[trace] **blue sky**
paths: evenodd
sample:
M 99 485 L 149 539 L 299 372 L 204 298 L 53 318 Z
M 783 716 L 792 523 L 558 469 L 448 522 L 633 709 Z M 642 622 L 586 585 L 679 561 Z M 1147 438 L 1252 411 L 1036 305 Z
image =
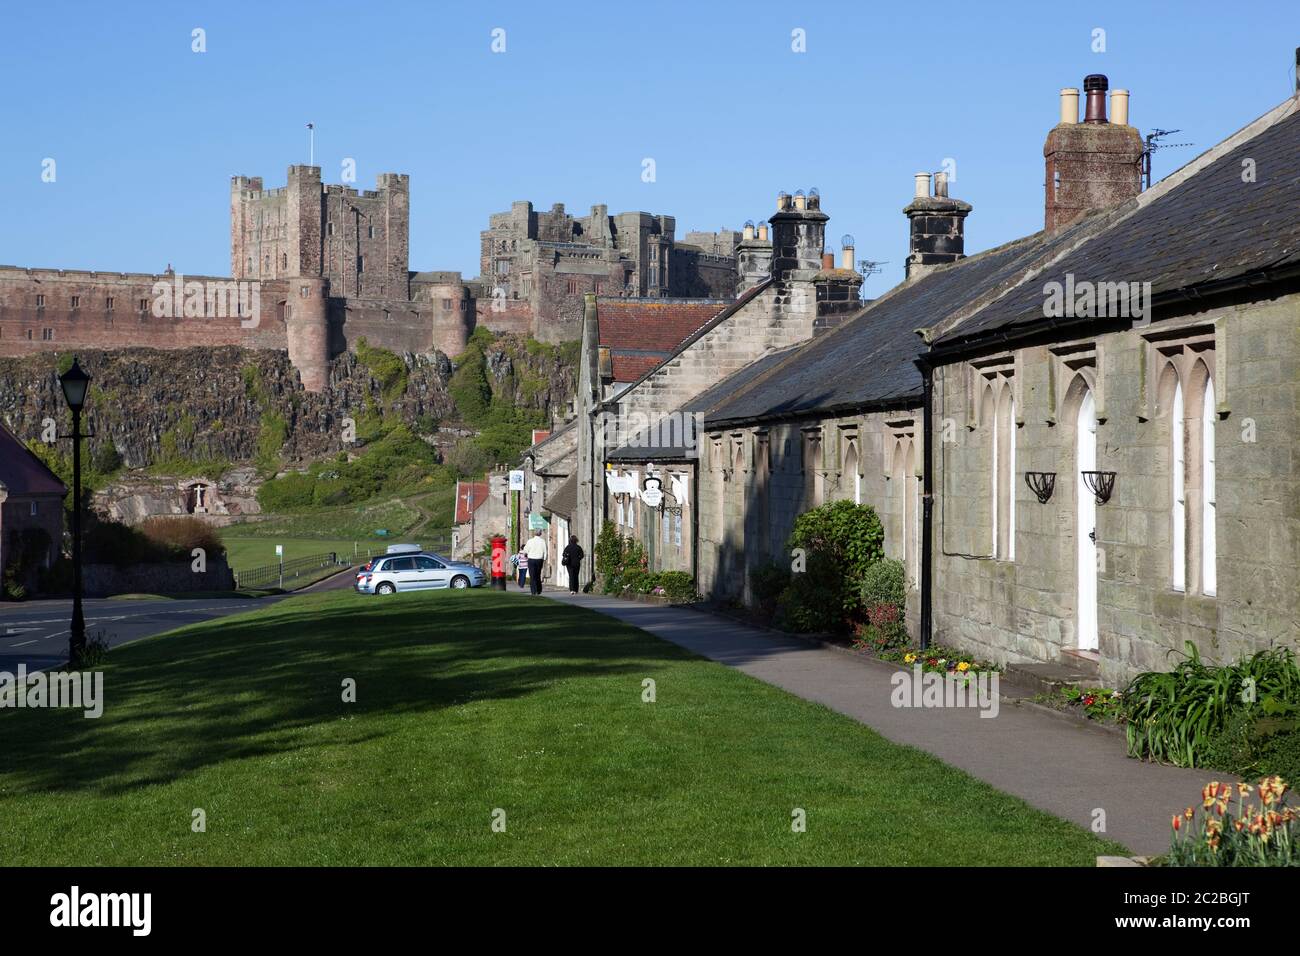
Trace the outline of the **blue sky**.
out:
M 777 191 L 819 187 L 834 246 L 844 231 L 856 235 L 859 256 L 890 261 L 867 289 L 875 295 L 901 278 L 912 173 L 957 162 L 952 194 L 975 205 L 967 224 L 967 252 L 987 248 L 1042 227 L 1043 139 L 1058 115 L 1058 90 L 1098 71 L 1132 92 L 1131 123 L 1183 129 L 1173 140 L 1197 145 L 1157 155 L 1156 176 L 1161 177 L 1287 97 L 1292 88 L 1294 49 L 1300 45 L 1300 3 L 871 3 L 663 2 L 648 3 L 117 3 L 28 3 L 7 5 L 0 23 L 0 76 L 6 96 L 0 167 L 8 192 L 0 238 L 0 264 L 51 267 L 227 274 L 229 178 L 260 174 L 268 187 L 282 185 L 287 165 L 307 161 L 306 122 L 316 123 L 316 160 L 328 182 L 338 182 L 343 159 L 355 158 L 360 189 L 388 170 L 412 175 L 411 268 L 478 271 L 478 235 L 490 215 L 520 198 L 585 214 L 593 203 L 676 215 L 678 230 L 730 228 L 771 213 Z M 191 30 L 206 30 L 207 53 L 191 52 Z M 506 52 L 490 51 L 494 28 L 505 29 Z M 806 31 L 806 53 L 791 51 L 794 29 Z M 57 161 L 55 183 L 41 181 L 46 157 Z M 641 181 L 644 158 L 655 160 L 656 182 Z M 1105 29 L 1105 53 L 1092 51 L 1095 28 Z

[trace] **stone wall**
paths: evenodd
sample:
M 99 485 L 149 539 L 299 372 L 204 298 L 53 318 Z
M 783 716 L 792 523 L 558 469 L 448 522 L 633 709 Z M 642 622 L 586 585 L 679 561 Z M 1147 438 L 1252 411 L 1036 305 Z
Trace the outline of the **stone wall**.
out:
M 180 593 L 194 591 L 224 591 L 234 589 L 234 578 L 224 555 L 208 555 L 206 562 L 206 571 L 195 572 L 189 559 L 170 563 L 136 564 L 126 567 L 98 564 L 86 564 L 83 568 L 83 585 L 87 597 L 103 597 L 117 594 L 140 593 Z
M 1015 548 L 1014 559 L 992 558 L 990 421 L 975 397 L 983 372 L 964 363 L 942 367 L 935 376 L 935 640 L 967 647 L 1000 662 L 1051 660 L 1078 646 L 1078 485 L 1075 448 L 1076 375 L 1088 378 L 1097 406 L 1097 469 L 1117 472 L 1112 497 L 1096 508 L 1098 634 L 1102 678 L 1119 685 L 1143 669 L 1168 670 L 1189 639 L 1213 660 L 1229 660 L 1278 643 L 1295 643 L 1300 623 L 1300 479 L 1292 452 L 1300 438 L 1296 386 L 1300 349 L 1300 296 L 1289 295 L 1270 302 L 1226 306 L 1084 341 L 1028 348 L 1006 357 L 1014 371 L 1016 403 Z M 1212 367 L 1218 418 L 1214 425 L 1216 489 L 1216 594 L 1204 593 L 1191 559 L 1184 591 L 1173 587 L 1172 423 L 1155 371 L 1181 340 L 1195 342 L 1196 355 Z M 1041 505 L 1025 483 L 1026 470 L 1056 472 L 1055 490 L 1049 502 Z M 1200 499 L 1188 477 L 1189 513 Z
M 907 624 L 915 636 L 918 617 L 920 475 L 921 471 L 920 409 L 904 410 L 831 418 L 777 422 L 708 433 L 699 477 L 700 592 L 718 599 L 734 597 L 750 601 L 748 573 L 768 561 L 789 568 L 793 559 L 787 542 L 798 516 L 819 504 L 845 499 L 874 507 L 882 523 L 886 556 L 904 561 L 908 571 Z

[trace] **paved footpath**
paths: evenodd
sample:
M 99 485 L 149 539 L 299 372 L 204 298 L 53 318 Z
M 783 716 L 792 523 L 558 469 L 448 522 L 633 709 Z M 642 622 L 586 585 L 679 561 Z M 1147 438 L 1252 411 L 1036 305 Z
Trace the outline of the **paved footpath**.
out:
M 1121 735 L 1038 710 L 1017 706 L 1005 693 L 996 718 L 981 718 L 976 708 L 901 708 L 891 705 L 891 678 L 899 669 L 885 662 L 828 649 L 698 611 L 639 604 L 617 599 L 549 590 L 546 596 L 599 611 L 775 686 L 856 719 L 892 741 L 916 747 L 1036 807 L 1091 829 L 1097 810 L 1104 811 L 1105 836 L 1130 848 L 1135 854 L 1154 855 L 1168 850 L 1171 814 L 1199 801 L 1201 787 L 1212 778 L 1235 779 L 1224 774 L 1149 764 L 1127 758 Z

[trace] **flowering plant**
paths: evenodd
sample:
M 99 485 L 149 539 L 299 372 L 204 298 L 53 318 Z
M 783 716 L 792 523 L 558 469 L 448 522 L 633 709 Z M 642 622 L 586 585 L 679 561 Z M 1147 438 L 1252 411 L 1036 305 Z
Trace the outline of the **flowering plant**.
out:
M 884 659 L 901 663 L 911 667 L 917 664 L 921 665 L 923 672 L 950 673 L 968 679 L 978 672 L 1000 671 L 998 666 L 990 662 L 978 659 L 969 653 L 937 645 L 933 645 L 924 651 L 918 649 L 905 647 L 882 652 L 880 656 Z
M 1187 807 L 1183 813 L 1171 816 L 1172 844 L 1166 863 L 1171 866 L 1300 866 L 1300 815 L 1295 808 L 1283 805 L 1288 786 L 1280 776 L 1264 777 L 1255 788 L 1245 782 L 1232 785 L 1213 780 L 1203 788 L 1201 808 Z M 1254 793 L 1258 803 L 1248 805 L 1247 800 Z M 1234 790 L 1237 799 L 1235 809 L 1231 806 Z
M 1069 704 L 1082 708 L 1086 716 L 1091 719 L 1105 721 L 1113 721 L 1119 718 L 1123 702 L 1123 695 L 1119 690 L 1099 687 L 1091 688 L 1069 686 L 1061 689 L 1061 693 Z

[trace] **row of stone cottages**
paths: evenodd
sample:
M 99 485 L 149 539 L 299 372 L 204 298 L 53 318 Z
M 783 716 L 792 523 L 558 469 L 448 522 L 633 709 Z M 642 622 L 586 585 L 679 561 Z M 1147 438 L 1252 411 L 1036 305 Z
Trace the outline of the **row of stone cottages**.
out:
M 1045 229 L 969 258 L 962 251 L 967 204 L 949 196 L 944 174 L 918 175 L 912 201 L 906 281 L 864 306 L 848 249 L 838 267 L 824 251 L 826 217 L 817 195 L 780 195 L 768 230 L 747 228 L 740 249 L 741 293 L 733 303 L 587 300 L 577 415 L 529 452 L 525 464 L 558 546 L 575 533 L 589 554 L 606 519 L 644 544 L 656 569 L 687 569 L 711 599 L 748 598 L 748 571 L 770 560 L 782 561 L 795 516 L 822 502 L 842 498 L 874 505 L 886 528 L 886 551 L 908 567 L 908 628 L 919 640 L 961 646 L 1001 663 L 1067 661 L 1117 684 L 1140 670 L 1169 667 L 1168 652 L 1190 640 L 1217 659 L 1296 639 L 1300 625 L 1300 490 L 1295 457 L 1300 428 L 1300 100 L 1291 98 L 1149 189 L 1141 190 L 1142 140 L 1127 120 L 1127 92 L 1106 93 L 1106 77 L 1089 76 L 1082 122 L 1075 89 L 1062 91 L 1061 120 L 1047 136 Z

